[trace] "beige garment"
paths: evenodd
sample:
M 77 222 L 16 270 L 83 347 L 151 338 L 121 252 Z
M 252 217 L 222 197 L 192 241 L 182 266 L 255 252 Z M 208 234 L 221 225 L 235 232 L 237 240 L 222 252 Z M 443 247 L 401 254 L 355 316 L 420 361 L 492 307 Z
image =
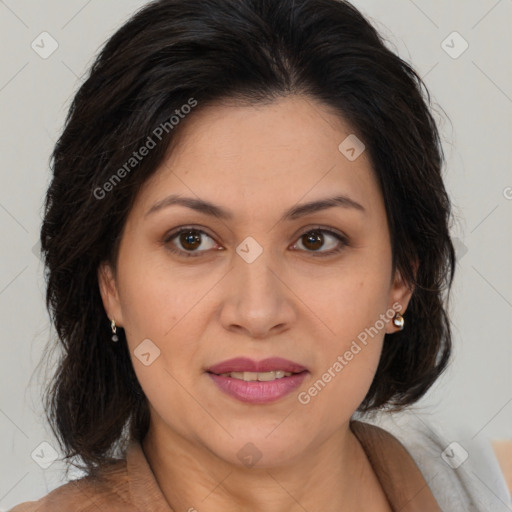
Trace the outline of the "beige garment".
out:
M 173 512 L 167 503 L 159 487 L 139 442 L 132 440 L 127 448 L 126 459 L 121 459 L 102 471 L 103 478 L 99 479 L 84 477 L 64 484 L 37 501 L 23 503 L 13 508 L 10 512 L 96 512 L 100 511 L 119 512 Z M 394 511 L 407 512 L 441 512 L 426 482 L 411 456 L 396 438 L 381 428 L 354 420 L 351 427 L 367 455 Z

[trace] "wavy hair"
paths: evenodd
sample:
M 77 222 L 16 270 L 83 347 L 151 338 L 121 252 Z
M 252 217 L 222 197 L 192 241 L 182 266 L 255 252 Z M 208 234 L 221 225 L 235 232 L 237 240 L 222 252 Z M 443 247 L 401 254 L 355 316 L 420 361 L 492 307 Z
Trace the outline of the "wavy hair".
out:
M 454 250 L 449 234 L 451 207 L 442 179 L 444 156 L 437 127 L 432 115 L 430 95 L 424 83 L 411 66 L 389 49 L 377 31 L 353 5 L 342 0 L 160 0 L 149 3 L 134 15 L 105 43 L 72 101 L 63 130 L 51 157 L 52 179 L 47 192 L 40 236 L 47 284 L 46 304 L 55 327 L 60 355 L 57 368 L 44 394 L 47 418 L 67 460 L 75 457 L 90 475 L 106 464 L 133 438 L 142 441 L 149 426 L 149 404 L 136 377 L 122 328 L 118 331 L 119 343 L 112 343 L 109 322 L 99 293 L 97 269 L 104 260 L 115 266 L 123 226 L 139 189 L 163 160 L 181 128 L 194 113 L 213 103 L 231 99 L 250 106 L 293 94 L 305 95 L 335 110 L 365 144 L 384 198 L 391 238 L 393 266 L 414 289 L 407 312 L 407 329 L 385 338 L 379 367 L 359 411 L 402 408 L 420 399 L 446 367 L 451 351 L 451 333 L 446 307 L 454 271 Z M 155 147 L 128 172 L 126 164 L 160 126 L 167 126 Z M 170 129 L 170 116 L 193 99 L 197 104 L 187 118 Z M 124 167 L 123 178 L 112 183 L 112 177 Z

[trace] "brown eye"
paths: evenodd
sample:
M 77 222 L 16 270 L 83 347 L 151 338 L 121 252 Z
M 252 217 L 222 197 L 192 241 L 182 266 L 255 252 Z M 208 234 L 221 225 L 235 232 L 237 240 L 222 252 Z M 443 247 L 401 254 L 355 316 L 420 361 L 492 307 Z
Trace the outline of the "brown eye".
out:
M 201 236 L 197 234 L 197 231 L 187 231 L 179 234 L 179 240 L 183 248 L 187 250 L 194 250 L 201 245 Z
M 185 227 L 171 233 L 162 240 L 170 251 L 186 258 L 200 256 L 212 249 L 215 249 L 215 242 L 207 233 L 202 230 L 188 227 Z M 349 244 L 346 237 L 333 231 L 321 228 L 315 228 L 308 231 L 303 234 L 295 245 L 301 245 L 305 248 L 298 248 L 315 256 L 329 256 L 339 252 Z M 323 248 L 327 248 L 327 250 L 319 250 Z
M 300 242 L 307 252 L 316 253 L 315 256 L 326 256 L 340 252 L 347 244 L 348 246 L 347 240 L 344 236 L 326 229 L 316 229 L 316 228 L 303 234 L 299 240 Z M 326 246 L 326 240 L 327 242 L 327 250 L 322 251 L 318 250 Z
M 319 249 L 323 243 L 323 238 L 322 234 L 318 231 L 312 231 L 302 236 L 302 240 L 305 247 L 311 250 L 315 251 Z
M 208 234 L 201 230 L 192 228 L 183 228 L 173 233 L 172 233 L 165 237 L 164 242 L 170 251 L 185 257 L 191 257 L 200 256 L 205 252 L 215 247 L 215 243 L 211 237 Z M 210 240 L 209 243 L 204 240 Z

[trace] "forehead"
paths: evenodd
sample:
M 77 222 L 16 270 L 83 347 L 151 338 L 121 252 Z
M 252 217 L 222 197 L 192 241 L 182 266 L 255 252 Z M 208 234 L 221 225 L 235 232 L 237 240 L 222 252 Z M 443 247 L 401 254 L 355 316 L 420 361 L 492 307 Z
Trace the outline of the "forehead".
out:
M 193 113 L 180 128 L 169 155 L 140 191 L 136 206 L 146 211 L 153 204 L 171 193 L 206 199 L 227 206 L 232 205 L 239 213 L 259 211 L 263 208 L 275 209 L 281 205 L 305 202 L 338 194 L 342 194 L 368 206 L 380 200 L 380 194 L 367 152 L 363 151 L 356 159 L 347 158 L 345 141 L 353 142 L 355 135 L 345 121 L 326 106 L 312 99 L 301 96 L 290 96 L 262 105 L 248 106 L 233 104 L 215 104 Z

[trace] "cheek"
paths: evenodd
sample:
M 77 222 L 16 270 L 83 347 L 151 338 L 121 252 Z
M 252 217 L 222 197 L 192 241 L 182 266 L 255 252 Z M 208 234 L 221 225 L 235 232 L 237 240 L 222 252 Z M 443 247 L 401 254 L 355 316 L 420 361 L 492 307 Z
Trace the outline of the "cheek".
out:
M 198 273 L 197 269 L 189 268 L 180 268 L 161 255 L 147 249 L 144 253 L 125 253 L 118 266 L 119 280 L 123 285 L 120 291 L 123 312 L 124 326 L 131 358 L 139 381 L 150 401 L 159 401 L 164 388 L 167 397 L 175 401 L 187 398 L 180 395 L 180 382 L 189 388 L 203 369 L 197 363 L 201 358 L 201 344 L 213 306 L 209 305 L 213 296 L 211 292 L 220 277 L 211 272 Z M 145 366 L 137 359 L 141 351 L 141 347 L 145 347 L 144 353 L 150 352 L 150 361 L 157 354 L 150 366 Z
M 327 414 L 327 409 L 331 411 L 333 422 L 356 409 L 364 398 L 373 380 L 380 358 L 385 331 L 386 322 L 394 312 L 388 312 L 391 269 L 390 259 L 373 257 L 353 259 L 323 283 L 322 292 L 308 293 L 308 307 L 315 312 L 319 312 L 320 322 L 315 340 L 318 364 L 316 373 L 302 389 L 304 393 L 299 401 L 321 414 Z M 306 294 L 306 288 L 299 293 Z
M 172 334 L 198 301 L 208 288 L 206 282 L 199 283 L 190 275 L 177 268 L 172 268 L 160 258 L 156 258 L 152 251 L 147 251 L 143 254 L 132 253 L 119 260 L 119 280 L 122 285 L 120 292 L 125 329 L 133 339 L 151 337 L 157 339 L 164 340 Z
M 294 291 L 299 297 L 303 297 L 306 308 L 304 314 L 318 322 L 319 331 L 318 338 L 330 341 L 337 340 L 344 343 L 355 338 L 366 328 L 373 326 L 380 315 L 386 312 L 389 301 L 391 273 L 391 263 L 390 258 L 368 255 L 360 253 L 352 254 L 339 265 L 328 273 L 320 272 L 305 279 L 297 279 L 294 283 Z
M 325 427 L 334 428 L 341 421 L 347 421 L 364 399 L 371 385 L 379 363 L 385 332 L 383 328 L 384 324 L 380 317 L 386 311 L 381 306 L 382 302 L 368 297 L 368 302 L 358 304 L 354 311 L 347 307 L 332 308 L 331 324 L 335 333 L 316 338 L 318 363 L 316 365 L 316 371 L 300 390 L 301 394 L 297 397 L 300 404 L 305 405 L 309 415 L 326 418 Z
M 126 259 L 124 267 L 119 269 L 125 273 L 121 295 L 126 336 L 132 362 L 137 378 L 149 401 L 162 415 L 171 403 L 179 404 L 179 408 L 185 409 L 190 398 L 183 388 L 189 389 L 199 369 L 191 364 L 197 359 L 196 353 L 199 349 L 198 342 L 204 329 L 193 308 L 204 295 L 210 286 L 205 283 L 193 286 L 194 281 L 172 276 L 168 269 L 164 272 L 162 268 L 157 266 L 150 266 L 151 270 L 143 273 L 134 268 L 140 264 Z

